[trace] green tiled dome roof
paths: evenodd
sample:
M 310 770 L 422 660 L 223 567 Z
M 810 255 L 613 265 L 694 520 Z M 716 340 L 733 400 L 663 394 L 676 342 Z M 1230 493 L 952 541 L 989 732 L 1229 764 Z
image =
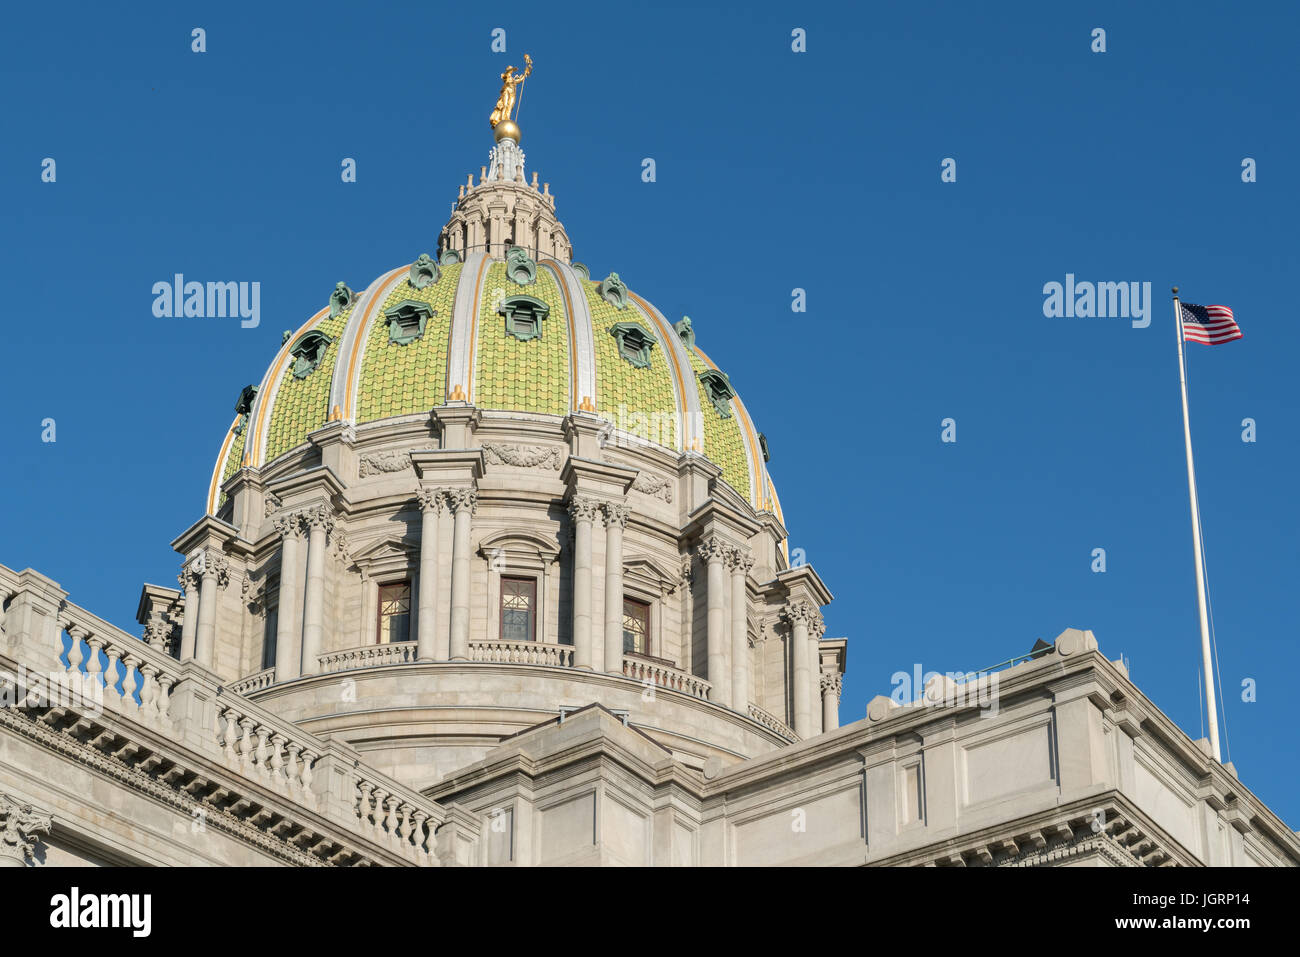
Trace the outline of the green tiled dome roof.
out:
M 260 468 L 303 445 L 309 433 L 338 418 L 359 424 L 425 412 L 450 400 L 464 400 L 482 409 L 562 417 L 575 410 L 595 414 L 635 437 L 674 451 L 697 450 L 721 468 L 723 479 L 757 510 L 779 510 L 754 426 L 738 396 L 718 401 L 701 375 L 717 368 L 688 335 L 683 338 L 655 307 L 625 287 L 615 274 L 603 283 L 589 278 L 583 268 L 544 257 L 523 271 L 477 250 L 463 262 L 452 261 L 433 268 L 433 281 L 407 265 L 385 273 L 349 301 L 320 311 L 286 339 L 261 382 L 249 416 L 239 418 L 223 443 L 210 488 L 209 512 L 221 502 L 220 486 L 244 464 Z M 316 333 L 328 338 L 320 353 L 306 352 L 316 365 L 297 358 Z

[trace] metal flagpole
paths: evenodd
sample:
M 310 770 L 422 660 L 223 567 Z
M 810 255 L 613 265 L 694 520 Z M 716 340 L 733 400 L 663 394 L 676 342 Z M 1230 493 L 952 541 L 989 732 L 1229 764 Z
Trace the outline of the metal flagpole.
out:
M 1179 368 L 1192 528 L 1202 651 L 1205 700 L 1209 718 L 1210 742 L 1214 758 L 1218 762 L 1222 762 L 1219 740 L 1217 705 L 1214 685 L 1204 571 L 1203 547 L 1191 441 L 1184 350 L 1184 332 L 1177 286 L 1172 288 L 1178 346 Z

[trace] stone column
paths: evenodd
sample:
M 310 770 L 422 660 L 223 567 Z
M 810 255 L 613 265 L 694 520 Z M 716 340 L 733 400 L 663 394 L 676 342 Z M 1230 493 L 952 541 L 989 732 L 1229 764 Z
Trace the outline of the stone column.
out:
M 199 613 L 195 639 L 195 651 L 194 656 L 198 663 L 208 669 L 212 669 L 215 651 L 218 587 L 225 587 L 229 580 L 228 565 L 224 556 L 212 550 L 203 552 L 200 573 Z
M 438 554 L 439 521 L 445 494 L 445 489 L 424 487 L 418 490 L 422 516 L 420 548 L 417 635 L 417 658 L 422 661 L 445 660 L 450 656 L 449 640 L 440 640 L 437 624 Z M 444 629 L 443 636 L 448 634 Z
M 477 491 L 472 488 L 461 488 L 448 491 L 447 498 L 448 508 L 454 513 L 449 651 L 451 660 L 469 660 L 469 620 L 471 520 L 477 506 Z
M 747 576 L 755 561 L 751 550 L 746 547 L 729 549 L 726 560 L 727 568 L 731 574 L 731 615 L 732 701 L 733 709 L 747 715 L 751 696 L 751 686 L 748 647 L 747 620 L 747 595 L 746 590 Z
M 184 613 L 182 623 L 180 658 L 183 661 L 194 657 L 195 653 L 197 623 L 199 612 L 198 576 L 187 562 L 177 579 L 184 592 Z
M 573 615 L 574 664 L 577 669 L 592 670 L 594 657 L 592 626 L 592 526 L 599 504 L 596 500 L 583 496 L 573 496 L 568 509 L 574 526 Z
M 733 707 L 731 681 L 731 636 L 726 633 L 725 606 L 725 562 L 728 550 L 721 540 L 715 537 L 700 544 L 698 550 L 700 558 L 707 568 L 707 677 L 712 687 L 711 701 L 727 707 Z
M 821 678 L 822 728 L 823 733 L 835 730 L 839 727 L 839 702 L 842 685 L 841 675 L 822 673 Z
M 305 520 L 308 528 L 308 543 L 304 605 L 304 617 L 300 673 L 306 675 L 316 674 L 319 670 L 319 658 L 323 645 L 325 576 L 325 564 L 329 533 L 333 532 L 334 520 L 328 505 L 320 505 L 306 512 Z
M 604 503 L 603 508 L 606 526 L 605 608 L 604 655 L 604 670 L 611 674 L 623 674 L 623 531 L 629 517 L 629 506 L 612 503 Z
M 823 715 L 821 703 L 820 638 L 825 632 L 825 622 L 819 611 L 809 620 L 809 691 L 810 733 L 814 736 L 823 732 Z
M 811 698 L 812 694 L 812 670 L 810 661 L 809 624 L 817 613 L 815 607 L 803 599 L 789 603 L 785 610 L 785 616 L 791 627 L 791 648 L 793 671 L 794 730 L 801 739 L 812 736 Z
M 23 803 L 7 794 L 0 793 L 0 867 L 25 867 L 32 856 L 37 834 L 49 834 L 53 821 L 51 815 L 36 810 L 32 805 Z
M 276 517 L 273 522 L 282 537 L 277 623 L 275 677 L 275 682 L 284 682 L 298 677 L 301 658 L 301 630 L 295 627 L 298 607 L 297 560 L 299 542 L 302 535 L 302 515 L 297 512 L 289 512 Z

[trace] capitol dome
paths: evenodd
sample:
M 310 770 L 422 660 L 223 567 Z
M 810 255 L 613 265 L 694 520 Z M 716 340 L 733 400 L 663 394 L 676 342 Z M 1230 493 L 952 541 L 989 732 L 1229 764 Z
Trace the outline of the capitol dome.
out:
M 620 714 L 689 767 L 740 761 L 836 727 L 846 641 L 824 641 L 821 609 L 832 597 L 810 565 L 791 565 L 781 510 L 767 467 L 767 445 L 726 374 L 701 348 L 689 317 L 672 321 L 613 270 L 594 275 L 576 261 L 548 184 L 526 176 L 518 128 L 499 125 L 485 165 L 462 186 L 435 248 L 355 288 L 333 276 L 322 282 L 322 307 L 286 337 L 262 379 L 243 388 L 209 482 L 205 516 L 172 543 L 184 557 L 180 596 L 160 591 L 140 613 L 161 633 L 179 630 L 180 657 L 210 668 L 230 689 L 304 728 L 346 741 L 376 767 L 426 788 L 485 754 L 504 739 L 574 708 L 597 705 Z
M 611 424 L 606 440 L 648 443 L 673 452 L 698 451 L 722 469 L 722 478 L 752 509 L 782 514 L 766 465 L 765 442 L 727 376 L 698 344 L 689 317 L 673 323 L 613 271 L 602 278 L 570 260 L 571 250 L 547 184 L 524 183 L 522 153 L 513 141 L 503 140 L 477 182 L 463 186 L 450 221 L 441 232 L 438 256 L 426 255 L 384 273 L 356 292 L 340 282 L 326 305 L 286 337 L 251 399 L 250 392 L 222 444 L 208 493 L 208 511 L 216 515 L 222 500 L 220 485 L 243 465 L 264 469 L 303 446 L 310 432 L 336 419 L 358 426 L 424 413 L 447 402 L 464 401 L 480 409 L 561 418 L 571 413 L 591 413 Z

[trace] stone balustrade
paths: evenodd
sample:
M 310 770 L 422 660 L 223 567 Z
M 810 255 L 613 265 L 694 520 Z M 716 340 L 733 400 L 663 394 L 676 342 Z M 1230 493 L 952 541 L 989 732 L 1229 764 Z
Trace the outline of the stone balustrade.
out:
M 269 668 L 240 679 L 227 686 L 227 690 L 234 694 L 245 695 L 271 687 L 274 683 L 274 668 Z
M 517 641 L 495 640 L 494 641 L 470 641 L 470 660 L 480 662 L 511 664 L 545 665 L 557 667 L 574 667 L 574 646 L 532 641 Z
M 181 664 L 170 655 L 121 630 L 73 604 L 64 602 L 57 619 L 59 629 L 68 636 L 68 648 L 60 661 L 69 680 L 59 689 L 60 693 L 79 694 L 85 699 L 83 703 L 94 707 L 103 706 L 156 727 L 171 728 L 169 693 L 178 680 Z
M 312 806 L 316 805 L 316 795 L 312 788 L 314 764 L 322 753 L 322 743 L 286 722 L 270 720 L 238 700 L 223 699 L 217 701 L 217 740 L 229 767 Z
M 381 644 L 370 644 L 321 655 L 319 659 L 320 666 L 319 673 L 325 674 L 371 667 L 414 663 L 418 656 L 418 643 L 414 641 Z
M 798 740 L 797 735 L 790 727 L 770 713 L 752 703 L 748 705 L 749 716 L 755 721 L 777 734 L 784 739 L 791 742 Z
M 180 807 L 196 802 L 207 811 L 208 827 L 228 834 L 285 863 L 438 865 L 433 836 L 449 812 L 424 796 L 369 768 L 346 742 L 320 739 L 242 696 L 238 689 L 260 689 L 273 683 L 272 669 L 223 687 L 217 675 L 193 660 L 184 662 L 69 602 L 54 583 L 31 572 L 15 573 L 0 565 L 0 656 L 21 665 L 5 683 L 16 706 L 0 713 L 8 732 L 58 738 L 60 752 L 109 776 L 119 783 Z
M 370 773 L 355 776 L 355 811 L 358 830 L 372 840 L 398 850 L 414 863 L 437 866 L 435 832 L 442 819 L 441 809 L 420 794 L 384 776 Z
M 624 676 L 640 682 L 675 691 L 704 700 L 709 700 L 712 688 L 709 681 L 676 668 L 649 660 L 625 655 L 623 659 L 623 672 Z

